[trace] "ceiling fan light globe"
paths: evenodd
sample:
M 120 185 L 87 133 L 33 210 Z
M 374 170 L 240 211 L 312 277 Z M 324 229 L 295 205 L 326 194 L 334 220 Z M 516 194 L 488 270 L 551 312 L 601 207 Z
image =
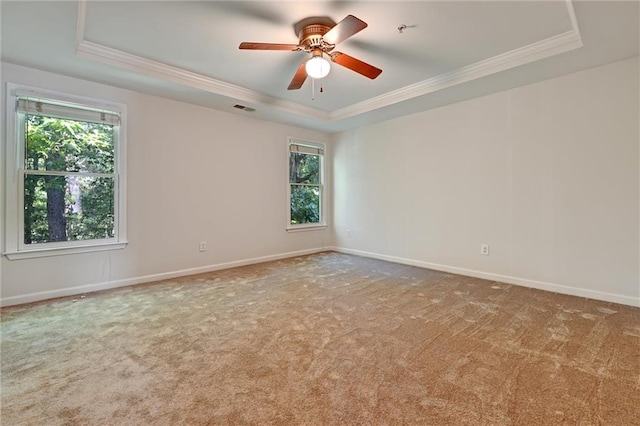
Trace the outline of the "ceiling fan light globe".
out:
M 318 79 L 326 77 L 329 73 L 330 69 L 330 62 L 326 59 L 320 56 L 315 56 L 307 61 L 305 67 L 308 76 L 313 78 Z

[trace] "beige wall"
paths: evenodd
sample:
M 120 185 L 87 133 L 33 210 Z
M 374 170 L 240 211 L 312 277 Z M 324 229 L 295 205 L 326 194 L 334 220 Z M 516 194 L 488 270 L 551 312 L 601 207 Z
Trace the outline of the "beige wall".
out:
M 323 248 L 329 244 L 330 235 L 328 230 L 286 233 L 287 203 L 287 136 L 294 136 L 323 142 L 329 140 L 326 134 L 259 120 L 21 67 L 4 63 L 2 67 L 3 92 L 7 81 L 52 90 L 124 103 L 128 106 L 128 248 L 121 250 L 23 260 L 9 260 L 3 256 L 1 266 L 2 300 L 4 304 L 21 302 L 140 282 L 222 266 Z M 201 240 L 207 240 L 209 250 L 200 254 L 198 247 Z
M 638 57 L 586 71 L 341 133 L 333 137 L 334 245 L 346 251 L 556 291 L 640 306 L 639 261 L 639 79 Z M 481 256 L 479 251 L 481 243 L 490 244 L 490 256 Z
M 334 135 L 329 151 L 332 174 L 333 231 L 286 233 L 286 137 L 294 136 L 326 142 L 328 134 L 258 120 L 3 63 L 2 68 L 3 92 L 6 81 L 128 104 L 128 210 L 129 246 L 123 250 L 10 261 L 3 257 L 0 266 L 2 304 L 22 302 L 140 282 L 334 246 L 340 250 L 567 293 L 640 306 L 639 251 L 640 220 L 638 58 Z M 479 255 L 480 243 L 490 244 L 490 256 Z M 198 253 L 198 241 L 208 241 L 208 252 Z M 246 166 L 243 171 L 236 167 L 238 157 Z

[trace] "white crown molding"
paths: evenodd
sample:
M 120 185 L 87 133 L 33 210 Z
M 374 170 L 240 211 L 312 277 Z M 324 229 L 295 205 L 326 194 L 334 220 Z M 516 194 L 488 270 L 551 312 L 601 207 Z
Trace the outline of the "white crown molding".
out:
M 582 41 L 580 34 L 581 34 L 579 28 L 573 5 L 573 0 L 565 0 L 565 5 L 567 9 L 567 11 L 571 25 L 572 30 L 576 32 L 576 33 L 580 38 L 581 43 Z
M 267 105 L 285 112 L 301 116 L 305 116 L 322 121 L 329 121 L 329 114 L 321 110 L 293 102 L 269 96 L 256 91 L 222 81 L 200 74 L 128 53 L 123 51 L 85 40 L 82 40 L 77 47 L 76 54 L 82 57 L 123 69 L 183 85 L 256 105 Z
M 81 43 L 84 39 L 85 28 L 86 22 L 86 0 L 80 0 L 78 3 L 77 17 L 76 32 L 76 49 L 78 49 Z
M 352 105 L 332 112 L 329 117 L 331 122 L 340 121 L 378 109 L 389 106 L 447 88 L 550 57 L 583 47 L 583 43 L 579 29 L 572 0 L 564 0 L 571 26 L 571 30 L 521 47 L 451 71 L 405 87 Z
M 490 58 L 480 61 L 405 87 L 335 111 L 330 114 L 331 121 L 338 121 L 411 99 L 429 94 L 447 88 L 504 71 L 582 47 L 583 45 L 580 35 L 574 29 L 566 32 Z
M 84 39 L 86 16 L 86 0 L 80 0 L 78 7 L 76 42 L 76 54 L 83 57 L 119 68 L 139 73 L 256 105 L 264 105 L 286 113 L 310 118 L 327 123 L 335 123 L 346 119 L 464 83 L 544 59 L 582 47 L 583 43 L 576 18 L 572 0 L 564 0 L 572 29 L 565 32 L 436 76 L 422 81 L 331 112 L 326 112 L 316 108 L 270 96 L 257 91 L 222 81 L 213 78 L 96 43 Z
M 180 84 L 237 100 L 258 105 L 266 105 L 286 113 L 304 116 L 324 122 L 328 122 L 330 116 L 327 112 L 301 104 L 269 96 L 259 92 L 212 78 L 207 76 L 146 58 L 86 40 L 85 33 L 87 6 L 87 0 L 78 0 L 76 35 L 76 54 L 82 57 L 116 67 Z
M 571 30 L 565 32 L 486 59 L 402 88 L 352 105 L 332 112 L 329 117 L 331 122 L 340 121 L 378 109 L 432 93 L 447 88 L 540 60 L 583 47 L 583 43 L 579 29 L 572 0 L 564 0 L 571 26 Z

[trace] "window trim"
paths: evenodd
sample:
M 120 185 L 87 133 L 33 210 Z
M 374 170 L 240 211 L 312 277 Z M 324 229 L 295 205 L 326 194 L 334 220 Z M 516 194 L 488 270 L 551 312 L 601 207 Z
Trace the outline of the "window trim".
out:
M 327 228 L 326 211 L 327 198 L 326 191 L 327 184 L 326 179 L 326 164 L 327 146 L 325 143 L 312 140 L 295 137 L 288 137 L 286 147 L 287 171 L 286 175 L 287 195 L 287 217 L 286 228 L 287 232 L 295 232 L 319 230 Z M 289 181 L 289 166 L 290 146 L 291 144 L 306 146 L 318 149 L 322 149 L 323 153 L 320 157 L 320 222 L 316 223 L 295 224 L 291 224 L 291 184 Z
M 6 160 L 4 178 L 5 182 L 4 195 L 4 230 L 3 253 L 9 260 L 82 253 L 125 248 L 127 244 L 126 201 L 126 105 L 97 99 L 78 96 L 7 82 L 6 89 L 5 121 L 6 125 L 4 151 Z M 114 237 L 109 239 L 54 242 L 30 245 L 24 244 L 24 199 L 24 173 L 23 166 L 24 136 L 20 130 L 24 120 L 24 113 L 19 113 L 17 99 L 25 96 L 46 99 L 51 101 L 74 104 L 91 109 L 106 110 L 120 113 L 120 124 L 114 128 L 114 167 Z

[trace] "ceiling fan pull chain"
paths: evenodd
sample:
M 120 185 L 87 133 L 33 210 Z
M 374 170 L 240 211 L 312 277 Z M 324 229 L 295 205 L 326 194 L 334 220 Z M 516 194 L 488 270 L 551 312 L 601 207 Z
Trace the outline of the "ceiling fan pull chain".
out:
M 315 78 L 311 78 L 312 82 L 312 95 L 311 99 L 314 100 L 315 100 Z

